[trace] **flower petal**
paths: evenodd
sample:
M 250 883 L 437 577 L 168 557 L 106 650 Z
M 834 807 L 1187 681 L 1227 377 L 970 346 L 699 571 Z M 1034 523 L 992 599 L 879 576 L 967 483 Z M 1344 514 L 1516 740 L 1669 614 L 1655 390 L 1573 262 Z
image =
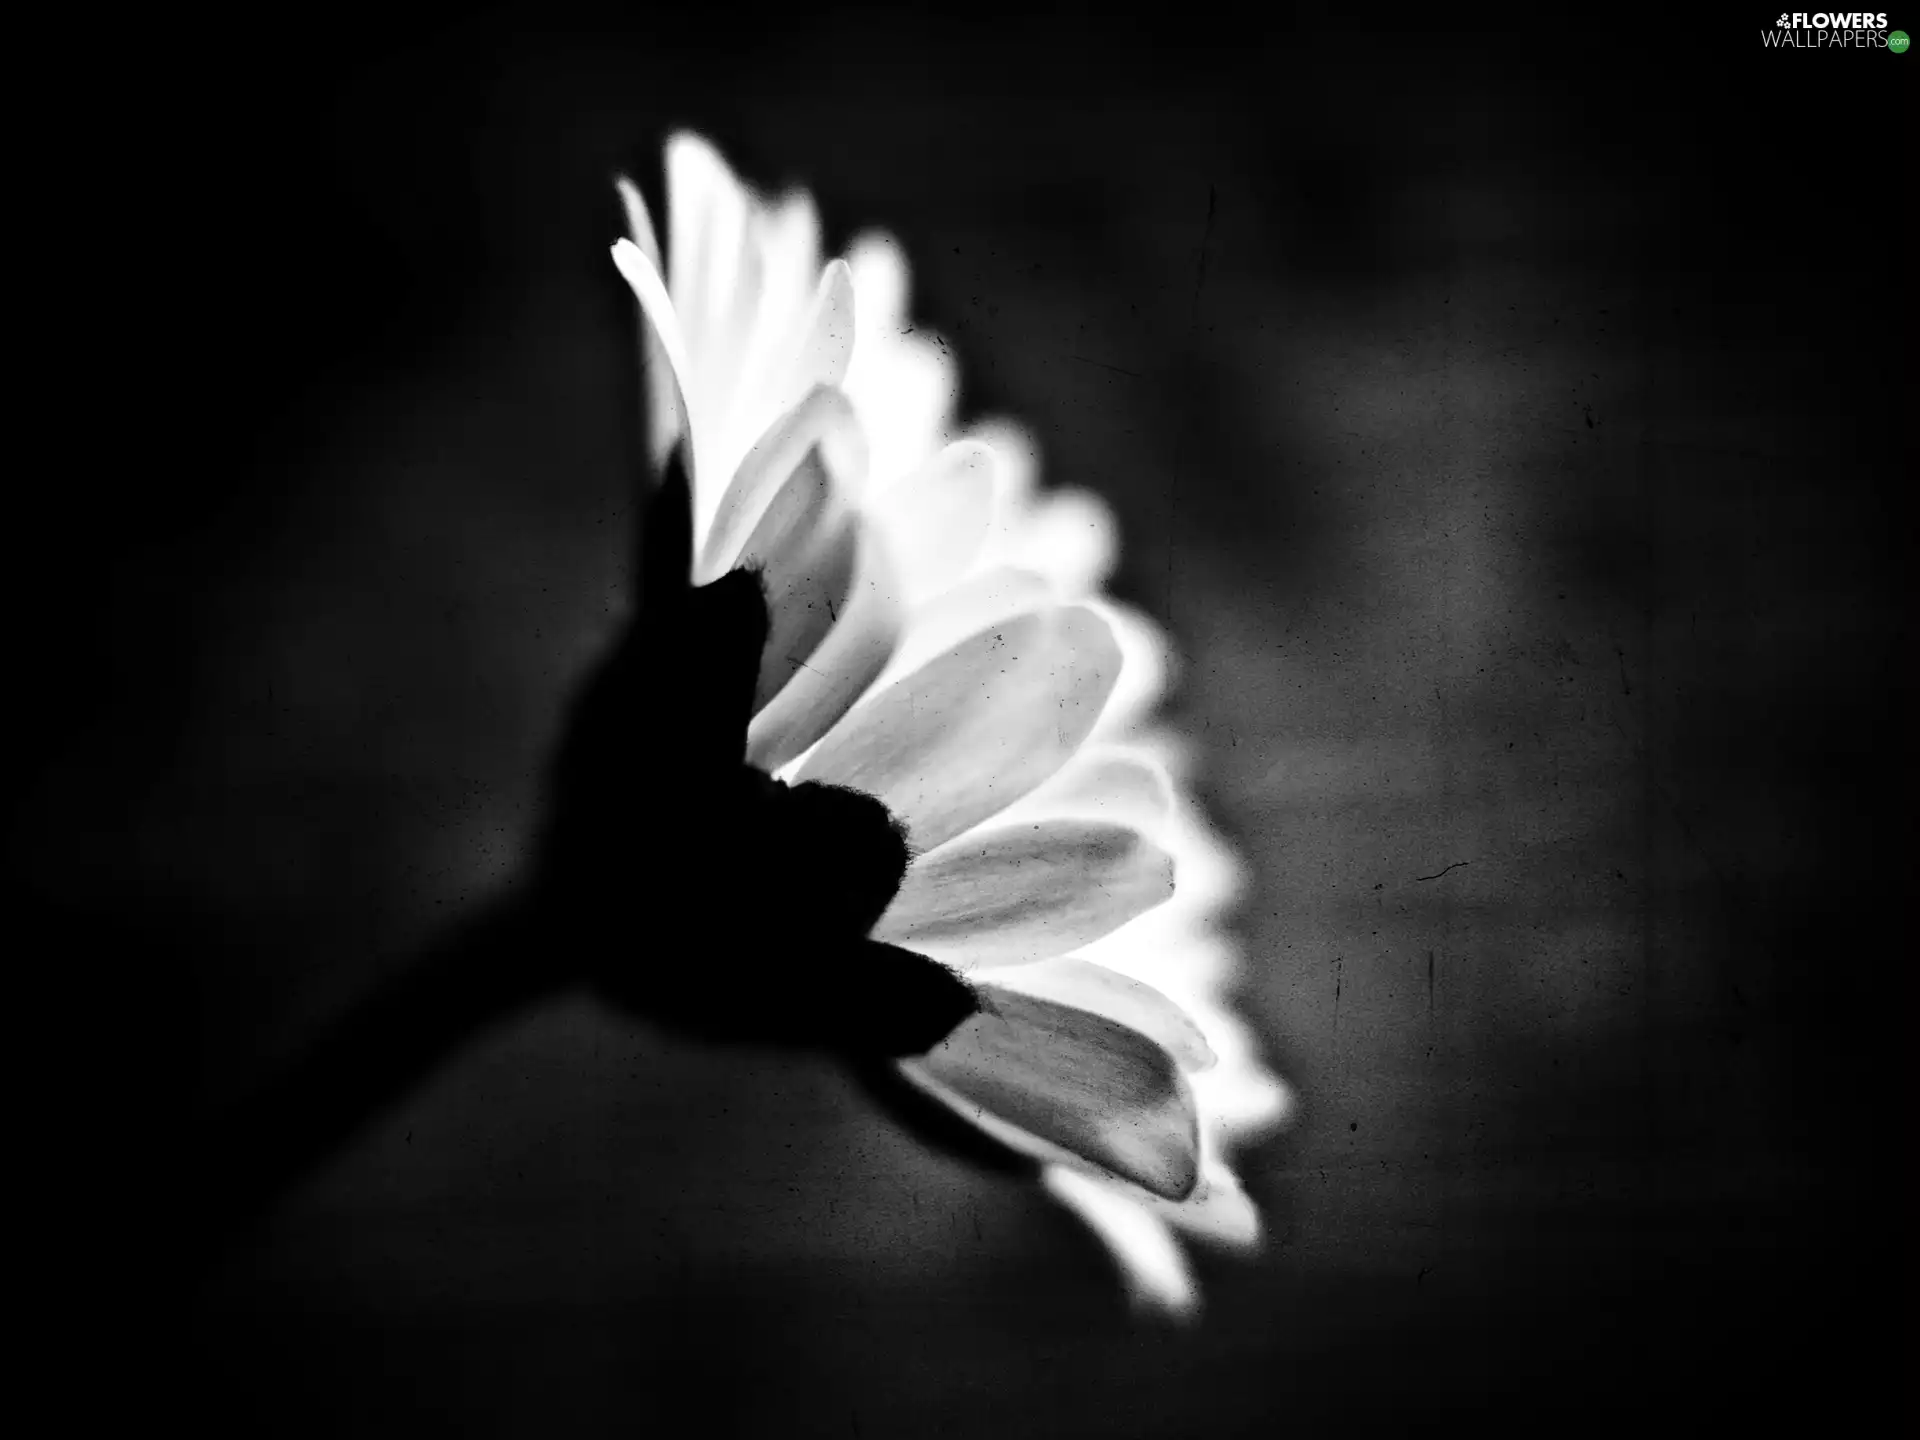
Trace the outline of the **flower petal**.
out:
M 875 521 L 887 534 L 907 584 L 910 605 L 946 592 L 965 572 L 984 544 L 993 496 L 993 454 L 987 447 L 971 440 L 950 444 L 919 468 L 881 490 L 869 506 Z
M 683 431 L 684 422 L 679 383 L 675 378 L 661 340 L 651 320 L 643 329 L 643 381 L 648 411 L 648 437 L 655 466 L 662 464 Z M 654 225 L 642 194 L 632 182 L 622 177 L 616 183 L 627 217 L 630 238 L 657 276 L 663 272 L 663 261 Z
M 1031 797 L 1032 809 L 1049 817 L 1071 815 L 1101 819 L 1151 831 L 1165 820 L 1172 808 L 1172 785 L 1162 765 L 1142 748 L 1089 748 L 1082 751 L 1040 792 Z
M 784 384 L 776 393 L 796 400 L 816 385 L 840 386 L 846 375 L 853 348 L 855 295 L 849 269 L 843 260 L 833 260 L 822 269 L 812 303 L 794 333 L 786 360 Z
M 678 437 L 690 411 L 689 392 L 691 365 L 680 324 L 662 278 L 637 245 L 624 238 L 613 245 L 613 257 L 616 265 L 633 290 L 641 306 L 652 338 L 647 351 L 650 358 L 665 358 L 665 368 L 649 363 L 649 382 L 654 398 L 655 445 L 657 456 L 664 456 Z M 702 483 L 692 445 L 688 447 L 689 478 L 694 482 L 697 517 Z
M 696 575 L 703 584 L 735 567 L 743 545 L 770 506 L 810 455 L 818 452 L 823 462 L 823 473 L 830 475 L 847 464 L 849 456 L 857 452 L 857 423 L 845 396 L 830 387 L 817 387 L 773 424 L 745 456 L 714 513 Z
M 1199 1185 L 1191 1196 L 1178 1203 L 1143 1196 L 1141 1204 L 1185 1233 L 1223 1247 L 1244 1250 L 1258 1248 L 1264 1235 L 1260 1212 L 1227 1166 L 1216 1161 L 1203 1164 Z
M 633 182 L 623 176 L 616 179 L 616 189 L 621 199 L 629 230 L 629 237 L 650 264 L 657 272 L 662 270 L 664 264 L 651 214 L 639 189 Z
M 818 448 L 809 452 L 775 496 L 741 550 L 737 564 L 760 569 L 771 624 L 763 647 L 753 702 L 754 713 L 765 707 L 814 655 L 847 604 L 857 556 L 859 529 L 857 518 L 839 498 Z
M 1113 569 L 1118 553 L 1115 521 L 1108 505 L 1089 491 L 1063 488 L 1046 494 L 1038 499 L 1007 542 L 1006 562 L 1071 578 L 1067 593 L 1097 591 Z
M 668 266 L 673 301 L 690 334 L 703 334 L 711 316 L 729 299 L 744 239 L 750 197 L 716 148 L 697 135 L 682 131 L 670 137 L 666 150 L 669 243 Z
M 995 976 L 995 984 L 1100 1014 L 1142 1032 L 1164 1047 L 1187 1073 L 1203 1072 L 1215 1066 L 1216 1058 L 1197 1022 L 1163 993 L 1107 967 L 1068 955 L 1013 968 Z
M 772 415 L 783 413 L 821 385 L 841 390 L 853 344 L 853 291 L 845 263 L 837 260 L 829 263 L 812 283 L 812 296 L 762 344 L 750 350 L 742 344 L 727 358 L 736 371 L 727 378 L 733 389 L 734 407 L 727 421 L 727 435 L 749 436 Z
M 1295 1096 L 1290 1086 L 1264 1067 L 1245 1028 L 1236 1017 L 1215 1004 L 1201 1018 L 1213 1049 L 1221 1058 L 1214 1070 L 1195 1076 L 1195 1083 L 1204 1089 L 1210 1129 L 1220 1138 L 1244 1143 L 1287 1121 L 1295 1107 Z
M 1173 863 L 1166 853 L 1126 827 L 1091 822 L 1059 821 L 969 834 L 914 862 L 875 935 L 963 968 L 1024 964 L 1063 954 L 1112 932 L 1173 894 Z
M 1199 1132 L 1192 1094 L 1171 1054 L 1139 1031 L 1088 1011 L 989 984 L 978 987 L 984 1007 L 920 1060 L 905 1062 L 901 1069 L 970 1119 L 986 1115 L 1172 1201 L 1194 1192 L 1199 1175 Z
M 876 473 L 884 482 L 905 475 L 924 463 L 944 439 L 957 391 L 956 367 L 945 344 L 929 331 L 911 325 L 908 313 L 909 268 L 898 242 L 883 233 L 870 232 L 855 238 L 847 254 L 856 296 L 857 338 L 845 385 L 871 432 Z
M 798 193 L 772 205 L 758 205 L 749 216 L 746 258 L 752 269 L 755 305 L 750 322 L 729 357 L 726 396 L 720 400 L 715 417 L 720 429 L 719 449 L 737 456 L 783 410 L 800 397 L 770 380 L 791 360 L 795 335 L 804 331 L 807 312 L 817 299 L 821 281 L 818 220 L 808 197 Z
M 807 661 L 750 723 L 747 754 L 748 763 L 772 773 L 801 757 L 834 727 L 885 670 L 898 640 L 901 620 L 896 579 L 885 555 L 865 526 L 856 529 L 852 581 L 832 626 Z
M 907 629 L 884 683 L 889 684 L 918 670 L 959 643 L 989 627 L 1027 612 L 1049 609 L 1059 603 L 1046 578 L 1031 572 L 1000 568 L 980 572 L 942 594 L 909 609 Z
M 817 289 L 823 267 L 820 258 L 820 221 L 810 196 L 803 191 L 795 191 L 761 210 L 755 219 L 755 236 L 766 264 L 766 285 L 762 317 L 764 333 L 755 335 L 755 344 L 771 346 L 792 334 L 796 320 Z
M 1153 730 L 1152 717 L 1177 677 L 1171 646 L 1157 625 L 1142 613 L 1105 596 L 1087 602 L 1108 621 L 1123 656 L 1122 680 L 1102 719 L 1095 739 L 1111 742 L 1138 741 L 1141 729 Z
M 1119 653 L 1103 620 L 1082 606 L 1023 615 L 976 634 L 851 712 L 802 768 L 801 778 L 847 785 L 878 797 L 907 825 L 913 846 L 924 852 L 971 828 L 1025 795 L 1059 769 L 1093 727 L 1117 676 Z
M 1198 1311 L 1200 1296 L 1188 1260 L 1166 1222 L 1116 1186 L 1068 1166 L 1050 1165 L 1042 1171 L 1042 1183 L 1055 1198 L 1075 1212 L 1102 1241 L 1112 1255 L 1136 1307 L 1190 1320 Z
M 997 459 L 994 517 L 983 552 L 983 563 L 1035 570 L 1047 576 L 1062 594 L 1074 600 L 1097 592 L 1116 561 L 1118 546 L 1115 523 L 1106 504 L 1084 490 L 1038 491 L 1038 448 L 1033 436 L 1021 427 L 1002 420 L 992 420 L 970 427 L 969 433 L 993 449 Z

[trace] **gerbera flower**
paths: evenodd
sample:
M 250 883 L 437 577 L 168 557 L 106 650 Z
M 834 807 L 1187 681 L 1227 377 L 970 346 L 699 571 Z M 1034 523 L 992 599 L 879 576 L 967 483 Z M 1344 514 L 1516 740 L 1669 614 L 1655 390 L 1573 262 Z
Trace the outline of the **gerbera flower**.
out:
M 1288 1093 L 1260 1064 L 1223 995 L 1236 958 L 1216 919 L 1236 888 L 1235 864 L 1184 789 L 1184 747 L 1152 718 L 1169 670 L 1167 647 L 1149 622 L 1101 593 L 1117 552 L 1110 512 L 1088 493 L 1036 491 L 1034 446 L 1007 423 L 954 427 L 955 372 L 944 345 L 907 322 L 907 267 L 894 240 L 870 233 L 823 266 L 817 215 L 804 192 L 771 199 L 747 189 L 706 141 L 682 133 L 666 147 L 668 241 L 664 255 L 640 192 L 622 182 L 631 233 L 613 252 L 646 317 L 648 401 L 657 460 L 679 447 L 690 473 L 696 581 L 748 566 L 760 571 L 770 619 L 747 741 L 747 761 L 780 781 L 846 786 L 881 800 L 905 831 L 913 860 L 871 937 L 950 965 L 974 984 L 981 1008 L 929 1052 L 897 1062 L 900 1078 L 1001 1144 L 1039 1163 L 1045 1185 L 1109 1245 L 1137 1302 L 1189 1314 L 1199 1299 L 1177 1231 L 1242 1248 L 1258 1243 L 1259 1217 L 1228 1166 L 1232 1147 L 1281 1117 Z

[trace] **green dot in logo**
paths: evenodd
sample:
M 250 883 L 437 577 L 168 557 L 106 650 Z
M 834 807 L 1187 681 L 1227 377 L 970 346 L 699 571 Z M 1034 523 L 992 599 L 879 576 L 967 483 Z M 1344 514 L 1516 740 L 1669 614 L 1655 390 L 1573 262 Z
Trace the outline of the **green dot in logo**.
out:
M 1899 30 L 1895 30 L 1890 32 L 1887 38 L 1887 46 L 1892 52 L 1897 54 L 1906 52 L 1910 42 L 1906 32 Z

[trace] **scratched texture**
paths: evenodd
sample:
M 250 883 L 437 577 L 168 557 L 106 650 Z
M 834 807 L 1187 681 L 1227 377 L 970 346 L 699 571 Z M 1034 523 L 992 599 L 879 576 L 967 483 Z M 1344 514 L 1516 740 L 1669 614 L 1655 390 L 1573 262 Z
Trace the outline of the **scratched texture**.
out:
M 1187 659 L 1173 710 L 1202 743 L 1207 798 L 1250 862 L 1244 1002 L 1301 1104 L 1296 1126 L 1246 1160 L 1274 1242 L 1256 1264 L 1202 1260 L 1210 1315 L 1190 1334 L 1128 1321 L 1095 1245 L 1034 1194 L 922 1150 L 821 1062 L 700 1051 L 582 1007 L 554 1007 L 480 1046 L 338 1162 L 208 1297 L 164 1307 L 199 1419 L 247 1433 L 1147 1436 L 1370 1432 L 1446 1416 L 1502 1431 L 1865 1413 L 1893 1342 L 1861 1320 L 1892 1276 L 1896 1133 L 1884 1112 L 1905 975 L 1878 927 L 1900 844 L 1899 424 L 1889 279 L 1914 252 L 1892 186 L 1808 148 L 1819 128 L 1892 136 L 1891 57 L 1761 56 L 1704 35 L 1647 46 L 1311 29 L 1178 44 L 1086 25 L 811 24 L 724 39 L 679 19 L 650 39 L 499 22 L 382 38 L 333 36 L 256 72 L 186 64 L 109 152 L 128 163 L 116 223 L 146 236 L 145 280 L 87 352 L 152 401 L 148 468 L 73 482 L 50 502 L 107 530 L 90 617 L 110 627 L 107 677 L 90 690 L 54 644 L 47 723 L 61 816 L 32 847 L 35 882 L 120 915 L 137 894 L 186 914 L 128 970 L 177 1003 L 192 970 L 200 1031 L 178 1041 L 214 1089 L 239 1086 L 516 862 L 559 702 L 602 638 L 619 571 L 632 427 L 631 309 L 608 262 L 607 173 L 643 163 L 669 123 L 703 128 L 756 180 L 810 183 L 836 243 L 871 222 L 900 234 L 917 267 L 916 310 L 960 355 L 966 410 L 1028 421 L 1051 479 L 1099 489 L 1121 519 L 1123 593 L 1170 627 Z M 689 964 L 725 965 L 723 919 L 661 910 L 644 921 Z M 135 1235 L 142 1188 L 175 1184 L 163 1137 L 120 1177 Z M 161 1014 L 93 995 L 101 1033 Z M 775 855 L 729 854 L 744 894 Z

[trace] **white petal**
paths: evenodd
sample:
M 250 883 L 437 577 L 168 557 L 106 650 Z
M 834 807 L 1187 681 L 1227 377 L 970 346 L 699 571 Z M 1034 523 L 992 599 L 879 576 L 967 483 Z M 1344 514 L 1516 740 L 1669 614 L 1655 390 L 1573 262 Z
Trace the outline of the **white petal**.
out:
M 907 827 L 916 849 L 929 850 L 1007 807 L 1057 771 L 1090 731 L 1116 678 L 1119 654 L 1102 619 L 1083 608 L 1071 607 L 1016 618 L 973 636 L 849 713 L 802 768 L 801 778 L 847 785 L 878 797 Z
M 1258 1247 L 1264 1234 L 1259 1211 L 1231 1171 L 1220 1163 L 1204 1164 L 1200 1185 L 1186 1201 L 1168 1202 L 1152 1196 L 1140 1196 L 1144 1208 L 1184 1233 L 1223 1247 L 1247 1251 Z
M 991 421 L 974 427 L 969 434 L 994 450 L 998 463 L 994 516 L 980 562 L 984 566 L 1008 566 L 1040 572 L 1069 600 L 1095 594 L 1110 571 L 1118 553 L 1117 535 L 1110 511 L 1103 502 L 1084 491 L 1037 492 L 1038 447 L 1030 433 L 1005 421 Z
M 1109 1248 L 1136 1307 L 1188 1320 L 1198 1313 L 1200 1296 L 1188 1261 L 1166 1223 L 1119 1188 L 1069 1167 L 1054 1165 L 1043 1170 L 1043 1184 L 1058 1200 L 1076 1213 Z
M 1133 830 L 1104 823 L 1062 820 L 1027 826 L 973 831 L 916 860 L 874 934 L 962 969 L 1021 964 L 1058 956 L 1105 935 L 1169 897 L 1174 887 L 1172 859 Z
M 743 186 L 712 144 L 692 133 L 681 132 L 668 139 L 666 162 L 668 186 L 669 274 L 673 299 L 690 334 L 701 335 L 718 307 L 726 302 L 744 241 L 749 198 Z
M 1114 741 L 1134 740 L 1141 728 L 1147 724 L 1176 677 L 1171 648 L 1161 630 L 1141 612 L 1103 596 L 1086 602 L 1106 619 L 1123 654 L 1122 676 L 1097 732 L 1097 738 Z
M 772 206 L 757 205 L 749 212 L 746 257 L 751 266 L 756 298 L 749 325 L 727 357 L 724 396 L 715 398 L 715 450 L 728 459 L 737 458 L 779 414 L 798 399 L 786 382 L 797 335 L 803 332 L 821 280 L 818 219 L 808 198 L 799 194 Z
M 700 421 L 711 429 L 716 452 L 730 461 L 740 445 L 751 440 L 770 418 L 794 402 L 752 390 L 742 383 L 742 367 L 763 327 L 766 256 L 755 240 L 752 216 L 742 216 L 736 259 L 729 266 L 715 265 L 725 282 L 713 298 L 693 348 L 697 387 L 705 406 Z
M 797 328 L 789 361 L 790 369 L 785 379 L 786 391 L 797 397 L 816 385 L 841 385 L 845 378 L 853 349 L 855 293 L 846 262 L 834 259 L 822 271 L 812 305 Z
M 1111 573 L 1119 551 L 1116 528 L 1112 513 L 1105 502 L 1086 490 L 1057 490 L 1046 495 L 1025 515 L 1015 534 L 1009 536 L 1005 562 L 1061 577 L 1068 594 L 1096 592 Z
M 1052 608 L 1058 598 L 1045 578 L 1030 572 L 1001 568 L 979 572 L 946 592 L 911 608 L 900 648 L 881 684 L 888 685 L 918 670 L 969 637 L 1020 614 Z
M 1209 1126 L 1221 1137 L 1244 1141 L 1269 1132 L 1286 1121 L 1294 1110 L 1293 1090 L 1262 1065 L 1240 1022 L 1216 1010 L 1213 1016 L 1197 1016 L 1221 1062 L 1210 1071 L 1194 1076 L 1194 1084 L 1204 1090 Z
M 684 337 L 688 368 L 682 375 L 686 411 L 707 483 L 695 485 L 695 533 L 705 534 L 724 487 L 747 448 L 781 407 L 766 406 L 753 427 L 741 433 L 729 428 L 728 418 L 734 409 L 744 327 L 751 324 L 757 301 L 749 257 L 749 219 L 758 203 L 714 148 L 698 135 L 683 132 L 671 137 L 667 147 L 668 215 L 668 286 Z
M 984 544 L 993 495 L 993 453 L 974 441 L 960 441 L 948 446 L 904 478 L 884 487 L 870 502 L 874 520 L 887 535 L 908 584 L 908 604 L 916 604 L 950 589 L 965 573 Z
M 956 368 L 942 340 L 911 325 L 908 313 L 908 267 L 899 245 L 887 235 L 871 233 L 856 237 L 848 257 L 857 300 L 859 322 L 855 350 L 845 384 L 872 436 L 877 477 L 883 482 L 905 475 L 926 461 L 948 439 L 948 419 L 957 394 Z
M 908 269 L 902 248 L 894 238 L 881 232 L 868 232 L 858 236 L 848 250 L 848 260 L 861 300 L 863 316 L 871 318 L 863 322 L 863 339 L 868 328 L 882 334 L 880 327 L 897 330 L 906 324 L 908 298 Z
M 810 196 L 797 191 L 760 210 L 755 219 L 755 236 L 765 261 L 765 287 L 762 318 L 765 333 L 755 338 L 767 344 L 791 336 L 804 308 L 816 292 L 822 269 L 819 219 Z
M 713 514 L 700 555 L 695 579 L 704 584 L 734 568 L 746 539 L 774 499 L 812 452 L 820 452 L 826 474 L 832 476 L 858 448 L 857 427 L 850 405 L 838 390 L 819 386 L 777 420 L 744 457 Z
M 663 261 L 654 225 L 643 197 L 635 184 L 623 176 L 615 182 L 628 223 L 629 237 L 657 272 L 663 269 Z
M 1096 747 L 1088 745 L 1045 786 L 1020 805 L 1018 818 L 1075 816 L 1131 826 L 1154 835 L 1171 812 L 1173 786 L 1160 759 L 1142 747 Z
M 679 385 L 658 334 L 650 320 L 642 329 L 643 383 L 648 414 L 648 440 L 655 467 L 660 466 L 684 431 L 684 416 Z M 634 184 L 622 177 L 616 184 L 628 219 L 630 238 L 657 276 L 663 273 L 663 261 L 655 229 L 642 195 Z
M 657 351 L 648 351 L 666 360 L 665 368 L 654 364 L 649 371 L 655 394 L 656 451 L 663 455 L 680 433 L 684 418 L 691 413 L 688 387 L 691 367 L 677 316 L 660 275 L 633 241 L 622 240 L 613 245 L 613 260 L 639 300 Z M 689 446 L 688 462 L 690 477 L 695 486 L 696 518 L 702 483 L 696 455 Z M 710 491 L 716 482 L 706 482 Z

